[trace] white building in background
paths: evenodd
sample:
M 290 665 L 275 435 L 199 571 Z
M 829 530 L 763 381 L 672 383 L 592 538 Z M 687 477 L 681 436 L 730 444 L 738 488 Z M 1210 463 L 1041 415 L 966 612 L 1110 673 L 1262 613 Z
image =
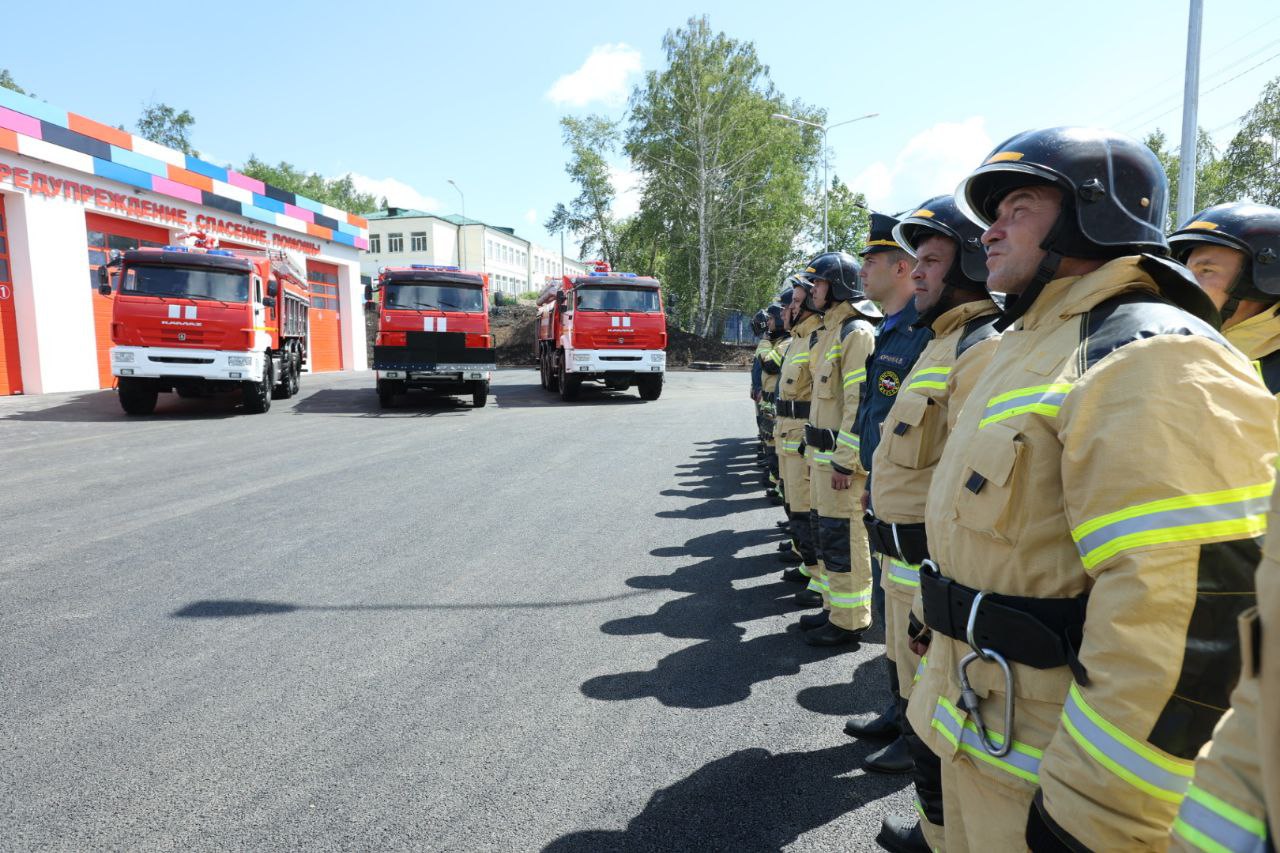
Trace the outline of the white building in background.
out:
M 542 289 L 547 275 L 584 274 L 587 266 L 518 237 L 512 228 L 494 226 L 458 215 L 440 215 L 407 208 L 390 207 L 367 215 L 369 232 L 369 247 L 361 255 L 361 276 L 371 282 L 382 267 L 416 264 L 452 265 L 489 274 L 493 291 L 512 295 Z

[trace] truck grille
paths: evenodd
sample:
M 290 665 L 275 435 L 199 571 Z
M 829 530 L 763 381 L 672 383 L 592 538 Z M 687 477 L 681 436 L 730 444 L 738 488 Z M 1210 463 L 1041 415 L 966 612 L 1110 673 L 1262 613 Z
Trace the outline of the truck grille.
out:
M 153 362 L 171 364 L 212 364 L 215 359 L 209 358 L 177 357 L 168 356 L 148 356 L 149 361 Z

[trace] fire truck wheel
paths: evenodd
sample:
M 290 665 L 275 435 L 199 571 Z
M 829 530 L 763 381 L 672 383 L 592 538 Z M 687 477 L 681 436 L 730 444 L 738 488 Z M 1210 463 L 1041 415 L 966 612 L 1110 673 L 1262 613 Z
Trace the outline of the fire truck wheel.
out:
M 557 372 L 553 369 L 552 352 L 546 352 L 544 356 L 546 367 L 546 389 L 556 393 L 559 389 L 559 377 Z
M 245 383 L 243 390 L 243 398 L 245 411 L 251 414 L 266 413 L 270 409 L 272 397 L 273 378 L 272 367 L 270 359 L 265 360 L 263 379 L 257 383 Z
M 661 395 L 663 384 L 663 378 L 661 374 L 656 375 L 644 376 L 637 380 L 637 384 L 640 397 L 644 400 L 648 401 L 657 400 Z
M 150 382 L 141 382 L 137 380 L 121 379 L 118 390 L 118 395 L 123 411 L 127 414 L 133 416 L 149 415 L 153 413 L 157 402 L 158 391 Z
M 560 396 L 563 401 L 574 401 L 578 396 L 582 380 L 579 376 L 570 375 L 566 373 L 563 361 L 562 361 L 559 368 L 559 374 L 557 378 L 557 383 Z
M 272 395 L 274 399 L 290 399 L 299 391 L 299 367 L 297 353 L 287 353 L 283 361 L 284 376 L 279 386 L 274 389 Z
M 549 368 L 547 358 L 545 352 L 540 352 L 538 357 L 539 363 L 539 374 L 540 384 L 543 389 L 549 389 L 550 385 Z
M 489 390 L 489 384 L 485 381 L 476 381 L 472 383 L 472 395 L 473 407 L 478 408 L 486 406 Z

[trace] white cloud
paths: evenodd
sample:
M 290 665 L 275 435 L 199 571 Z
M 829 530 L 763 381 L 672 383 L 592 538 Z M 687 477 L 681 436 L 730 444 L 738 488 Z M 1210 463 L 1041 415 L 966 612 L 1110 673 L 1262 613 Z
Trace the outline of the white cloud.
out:
M 642 70 L 641 52 L 623 43 L 597 45 L 578 69 L 557 79 L 546 94 L 547 98 L 557 105 L 579 107 L 598 101 L 613 106 L 619 106 L 627 99 L 629 78 Z
M 848 183 L 851 189 L 865 193 L 872 208 L 886 212 L 904 210 L 936 195 L 951 194 L 962 179 L 979 164 L 994 144 L 985 127 L 985 118 L 972 117 L 960 122 L 943 122 L 936 124 L 911 138 L 898 153 L 891 164 L 875 161 Z
M 375 178 L 357 173 L 350 173 L 356 191 L 371 193 L 379 200 L 385 197 L 389 205 L 433 212 L 441 210 L 444 205 L 437 199 L 423 194 L 408 184 L 394 178 Z
M 532 225 L 537 224 L 539 218 L 537 210 L 532 207 L 525 212 L 524 217 L 525 221 Z
M 609 176 L 615 191 L 615 198 L 613 208 L 613 213 L 616 218 L 624 218 L 635 214 L 639 211 L 641 197 L 640 174 L 626 166 L 611 165 L 609 169 Z

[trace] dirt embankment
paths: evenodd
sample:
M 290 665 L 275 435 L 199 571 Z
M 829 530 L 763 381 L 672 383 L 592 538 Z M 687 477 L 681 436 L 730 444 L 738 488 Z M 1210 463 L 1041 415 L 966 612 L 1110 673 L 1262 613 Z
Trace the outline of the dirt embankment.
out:
M 495 343 L 497 363 L 501 366 L 536 366 L 535 348 L 537 311 L 533 304 L 495 306 L 491 309 L 490 320 Z M 702 338 L 675 328 L 668 328 L 668 364 L 673 367 L 684 367 L 693 362 L 708 362 L 746 368 L 750 363 L 755 349 L 750 346 L 736 346 Z M 369 356 L 371 362 L 373 342 L 377 327 L 377 310 L 366 311 L 366 322 Z

